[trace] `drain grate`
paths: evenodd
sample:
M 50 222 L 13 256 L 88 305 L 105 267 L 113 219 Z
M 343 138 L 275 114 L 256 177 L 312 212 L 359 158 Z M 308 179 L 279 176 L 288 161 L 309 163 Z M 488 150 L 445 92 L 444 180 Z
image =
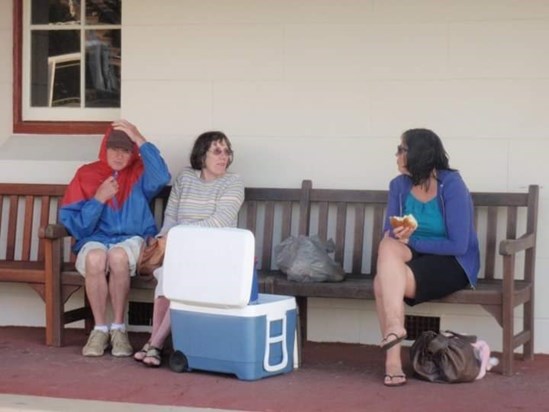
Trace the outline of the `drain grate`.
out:
M 407 340 L 414 340 L 422 334 L 422 332 L 430 330 L 437 332 L 440 330 L 440 317 L 414 316 L 405 315 L 405 327 L 407 331 Z
M 132 325 L 139 325 L 152 326 L 153 303 L 149 302 L 129 302 L 129 306 L 128 323 Z

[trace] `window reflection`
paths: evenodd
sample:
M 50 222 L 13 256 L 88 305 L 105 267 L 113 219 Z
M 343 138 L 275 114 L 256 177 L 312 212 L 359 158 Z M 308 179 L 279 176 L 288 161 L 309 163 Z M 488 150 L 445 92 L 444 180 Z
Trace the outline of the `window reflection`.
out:
M 121 66 L 120 45 L 120 30 L 86 30 L 86 107 L 120 107 L 120 70 Z
M 31 13 L 31 24 L 78 24 L 80 21 L 80 0 L 51 0 L 47 1 L 43 0 L 32 0 Z
M 103 108 L 120 108 L 121 32 L 119 27 L 111 28 L 121 23 L 121 0 L 31 0 L 31 21 L 30 40 L 31 44 L 30 99 L 30 107 L 53 107 L 58 106 L 69 107 L 73 106 Z
M 32 81 L 31 94 L 31 106 L 36 107 L 71 105 L 79 105 L 80 99 L 80 36 L 78 30 L 49 31 L 45 30 L 37 30 L 32 32 L 31 45 L 32 52 L 31 59 L 31 77 Z
M 86 0 L 86 24 L 121 24 L 121 4 L 120 0 Z

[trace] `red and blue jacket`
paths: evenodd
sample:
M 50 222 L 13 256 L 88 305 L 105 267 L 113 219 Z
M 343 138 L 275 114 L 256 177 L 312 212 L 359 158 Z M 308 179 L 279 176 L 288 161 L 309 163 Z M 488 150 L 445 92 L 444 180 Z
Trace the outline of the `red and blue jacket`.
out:
M 84 244 L 90 241 L 95 241 L 108 245 L 115 244 L 135 236 L 154 236 L 158 231 L 149 203 L 154 197 L 169 181 L 171 177 L 167 166 L 156 147 L 148 141 L 139 147 L 134 144 L 134 150 L 127 166 L 116 174 L 107 162 L 106 140 L 112 129 L 109 129 L 102 140 L 98 161 L 80 167 L 70 183 L 62 200 L 60 211 L 60 221 L 76 240 L 72 250 L 77 253 Z M 116 176 L 120 189 L 114 197 L 104 204 L 95 199 L 95 193 L 102 182 L 111 175 Z

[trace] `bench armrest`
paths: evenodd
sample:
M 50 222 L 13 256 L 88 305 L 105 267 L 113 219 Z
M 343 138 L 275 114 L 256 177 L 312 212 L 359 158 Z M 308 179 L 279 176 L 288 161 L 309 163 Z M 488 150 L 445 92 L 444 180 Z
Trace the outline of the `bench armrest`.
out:
M 502 255 L 510 255 L 515 254 L 521 251 L 531 248 L 535 246 L 536 238 L 535 234 L 529 233 L 524 235 L 517 239 L 508 239 L 500 241 L 499 252 Z
M 69 234 L 63 225 L 57 224 L 50 224 L 45 227 L 41 227 L 39 231 L 39 237 L 46 239 L 58 239 L 69 236 Z

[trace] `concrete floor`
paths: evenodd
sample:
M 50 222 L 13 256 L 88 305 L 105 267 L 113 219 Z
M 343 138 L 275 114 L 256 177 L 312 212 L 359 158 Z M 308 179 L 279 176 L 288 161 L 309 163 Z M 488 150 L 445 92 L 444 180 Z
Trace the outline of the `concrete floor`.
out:
M 180 412 L 226 412 L 227 410 L 204 408 L 180 407 L 173 406 L 142 404 L 118 402 L 97 401 L 44 397 L 24 395 L 6 395 L 0 394 L 0 412 L 20 412 L 24 411 L 29 412 L 76 412 L 95 412 L 99 411 L 104 412 L 163 412 L 167 411 Z
M 69 330 L 65 346 L 61 348 L 44 346 L 44 333 L 43 328 L 0 327 L 0 394 L 19 395 L 26 397 L 16 399 L 16 405 L 4 396 L 0 398 L 0 407 L 13 408 L 5 410 L 70 410 L 81 411 L 90 404 L 90 410 L 111 411 L 141 410 L 137 405 L 147 408 L 148 412 L 163 410 L 182 410 L 174 407 L 210 408 L 237 411 L 343 411 L 512 411 L 549 410 L 549 355 L 537 355 L 534 361 L 516 361 L 516 374 L 508 378 L 493 372 L 481 381 L 464 384 L 433 384 L 414 379 L 408 369 L 409 380 L 407 385 L 399 388 L 387 388 L 382 385 L 383 369 L 383 355 L 379 348 L 365 345 L 308 343 L 304 346 L 302 367 L 288 374 L 275 376 L 255 381 L 242 381 L 231 375 L 196 371 L 178 374 L 165 365 L 158 369 L 147 368 L 129 358 L 114 358 L 109 355 L 98 358 L 83 358 L 80 353 L 87 336 L 80 330 Z M 66 399 L 52 409 L 32 409 L 35 396 Z M 136 348 L 142 345 L 147 337 L 143 334 L 134 334 L 130 337 Z M 76 400 L 118 402 L 96 405 Z M 46 405 L 53 400 L 38 398 Z

